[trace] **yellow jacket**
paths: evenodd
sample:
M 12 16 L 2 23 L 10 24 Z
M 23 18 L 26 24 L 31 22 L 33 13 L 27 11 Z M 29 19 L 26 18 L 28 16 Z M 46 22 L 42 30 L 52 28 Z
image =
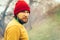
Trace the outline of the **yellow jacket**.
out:
M 27 32 L 24 27 L 25 26 L 21 25 L 18 21 L 17 23 L 17 20 L 13 19 L 7 26 L 4 34 L 4 40 L 29 40 L 27 33 Z

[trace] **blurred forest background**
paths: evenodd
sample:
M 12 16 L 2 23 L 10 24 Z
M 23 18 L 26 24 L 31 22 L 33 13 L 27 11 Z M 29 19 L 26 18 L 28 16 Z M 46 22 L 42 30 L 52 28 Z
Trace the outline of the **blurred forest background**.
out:
M 28 23 L 26 24 L 24 24 L 24 25 L 28 32 L 29 38 L 31 40 L 60 40 L 60 0 L 23 0 L 25 1 L 30 5 L 31 9 L 31 11 Z M 0 0 L 0 40 L 3 40 L 4 34 L 3 36 L 4 33 L 4 29 L 5 31 L 6 26 L 13 17 L 14 16 L 13 13 L 14 8 L 15 4 L 18 0 Z

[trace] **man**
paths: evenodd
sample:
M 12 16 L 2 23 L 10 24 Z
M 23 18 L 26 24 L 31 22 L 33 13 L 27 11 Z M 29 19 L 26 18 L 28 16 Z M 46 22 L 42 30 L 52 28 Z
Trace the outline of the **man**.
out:
M 28 20 L 28 19 L 30 12 L 30 8 L 28 4 L 24 1 L 18 1 L 15 6 L 14 13 L 14 19 L 7 25 L 4 35 L 4 40 L 29 40 L 27 33 L 27 32 L 24 27 L 23 24 L 27 22 Z

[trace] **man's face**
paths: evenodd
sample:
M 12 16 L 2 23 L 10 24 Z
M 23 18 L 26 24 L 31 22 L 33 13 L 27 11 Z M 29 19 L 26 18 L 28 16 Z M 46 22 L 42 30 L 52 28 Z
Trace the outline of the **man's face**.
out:
M 31 14 L 27 11 L 24 11 L 19 13 L 18 12 L 17 16 L 19 19 L 26 23 L 28 20 L 29 14 Z

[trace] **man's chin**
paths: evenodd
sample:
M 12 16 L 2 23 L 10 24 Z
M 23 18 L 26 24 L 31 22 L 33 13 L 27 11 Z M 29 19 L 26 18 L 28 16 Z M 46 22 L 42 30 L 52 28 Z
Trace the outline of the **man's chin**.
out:
M 24 21 L 22 22 L 27 23 L 29 21 Z
M 29 21 L 27 20 L 23 20 L 24 23 L 27 23 Z

